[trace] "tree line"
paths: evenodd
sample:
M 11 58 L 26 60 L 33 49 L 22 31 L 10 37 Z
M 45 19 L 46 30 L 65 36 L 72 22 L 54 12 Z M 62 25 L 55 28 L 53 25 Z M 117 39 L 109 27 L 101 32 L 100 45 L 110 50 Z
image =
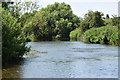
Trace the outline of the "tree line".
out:
M 69 40 L 69 36 L 70 32 L 79 26 L 80 20 L 78 16 L 74 14 L 73 13 L 71 9 L 70 5 L 64 3 L 60 3 L 62 4 L 56 2 L 56 3 L 52 4 L 54 5 L 49 5 L 45 8 L 40 9 L 40 11 L 36 11 L 38 12 L 32 14 L 36 14 L 31 18 L 27 19 L 26 18 L 28 15 L 30 18 L 31 14 L 32 13 L 27 13 L 23 15 L 22 14 L 21 20 L 24 24 L 23 25 L 24 31 L 27 38 L 28 36 L 28 38 L 36 41 L 45 40 L 52 40 L 56 39 L 61 40 Z M 26 21 L 25 22 L 22 20 L 24 20 L 26 19 Z M 30 21 L 28 20 L 30 19 Z
M 120 46 L 120 36 L 118 35 L 120 31 L 119 29 L 118 29 L 120 25 L 119 26 L 120 22 L 120 17 L 114 16 L 113 15 L 111 19 L 107 13 L 106 17 L 103 17 L 104 14 L 102 12 L 94 11 L 96 12 L 90 11 L 88 11 L 87 15 L 86 13 L 84 18 L 81 22 L 79 27 L 72 31 L 71 30 L 70 37 L 72 41 L 72 39 L 75 40 L 79 40 L 85 42 L 92 43 L 105 44 L 116 45 Z

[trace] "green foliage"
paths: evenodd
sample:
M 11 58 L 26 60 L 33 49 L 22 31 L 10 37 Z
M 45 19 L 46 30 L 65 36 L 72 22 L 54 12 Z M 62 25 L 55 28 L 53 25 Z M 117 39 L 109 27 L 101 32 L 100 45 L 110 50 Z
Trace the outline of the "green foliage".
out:
M 26 2 L 24 3 L 18 3 L 20 7 L 20 12 L 24 12 L 22 13 L 23 15 L 20 17 L 19 22 L 21 22 L 21 26 L 23 31 L 23 33 L 25 36 L 26 42 L 28 42 L 32 40 L 31 33 L 32 35 L 32 22 L 31 21 L 33 17 L 37 12 L 37 10 L 39 7 L 39 6 L 36 1 L 35 3 L 32 2 Z M 15 4 L 15 6 L 16 6 L 16 5 Z M 23 14 L 23 13 L 24 13 L 25 14 Z
M 84 20 L 80 25 L 80 26 L 83 30 L 84 31 L 88 29 L 96 27 L 100 27 L 104 25 L 104 22 L 102 18 L 103 14 L 103 13 L 97 11 L 93 12 L 94 11 L 90 11 L 86 14 L 85 15 L 85 19 Z
M 80 28 L 82 31 L 83 32 L 84 32 L 89 29 L 89 22 L 88 22 L 85 20 L 83 20 L 80 24 Z
M 84 34 L 84 35 L 86 42 L 95 43 L 108 44 L 114 45 L 118 45 L 118 26 L 105 26 L 98 28 L 94 28 L 86 31 Z
M 109 19 L 110 18 L 108 13 L 107 15 L 106 13 L 106 19 Z
M 112 25 L 114 26 L 118 26 L 119 23 L 120 25 L 120 17 L 114 16 L 113 17 L 111 20 L 112 20 Z
M 76 28 L 76 29 L 70 32 L 70 39 L 75 40 L 79 40 L 80 36 L 81 38 L 82 32 L 80 28 Z
M 31 20 L 33 17 L 37 12 L 38 11 L 33 11 L 32 13 L 28 13 L 28 12 L 22 15 L 20 19 L 21 25 L 21 27 L 23 27 L 28 24 L 30 24 L 28 23 L 32 21 Z
M 103 21 L 103 16 L 102 18 L 103 14 L 102 13 L 97 11 L 93 12 L 94 11 L 89 11 L 85 16 L 85 17 L 83 21 L 81 21 L 80 26 L 81 27 L 77 28 L 70 33 L 70 38 L 73 39 L 79 40 L 91 43 L 96 43 L 105 44 L 116 45 L 120 45 L 120 36 L 117 34 L 120 33 L 120 29 L 118 32 L 118 27 L 120 26 L 118 26 L 120 23 L 120 18 L 115 16 L 112 17 L 114 18 L 109 18 L 109 15 L 106 15 L 106 17 Z M 107 26 L 102 26 L 105 25 Z
M 113 24 L 112 19 L 108 18 L 110 19 L 105 19 L 105 25 L 107 25 L 112 26 Z
M 37 2 L 32 3 L 34 2 L 2 2 L 2 7 L 6 10 L 7 9 L 10 14 L 11 12 L 11 15 L 17 18 L 20 18 L 22 14 L 27 13 L 31 12 L 29 13 L 31 13 L 37 10 L 38 10 L 39 6 L 39 4 L 37 4 Z
M 54 38 L 61 40 L 69 39 L 69 37 L 70 31 L 71 31 L 78 27 L 80 22 L 80 21 L 79 17 L 78 17 L 72 13 L 72 11 L 70 5 L 64 3 L 58 4 L 60 3 L 55 3 L 51 5 L 49 5 L 45 8 L 43 8 L 36 14 L 32 20 L 32 28 L 34 36 L 35 39 L 40 40 L 52 40 Z
M 31 29 L 33 33 L 33 35 L 32 36 L 34 40 L 44 40 L 46 37 L 46 40 L 50 38 L 49 34 L 50 36 L 49 32 L 50 34 L 51 30 L 48 25 L 48 27 L 46 27 L 47 23 L 47 22 L 45 17 L 42 17 L 42 13 L 38 13 L 34 16 L 36 17 L 33 17 L 32 21 L 31 25 L 32 23 Z
M 106 18 L 105 21 L 105 25 L 118 26 L 120 23 L 120 17 L 114 16 L 112 17 L 114 18 Z
M 93 12 L 94 11 L 89 11 L 87 15 L 86 13 L 86 18 L 85 19 L 89 24 L 89 28 L 96 27 L 100 27 L 104 25 L 104 21 L 102 19 L 103 13 L 97 11 Z
M 10 2 L 2 2 L 2 8 L 6 9 L 4 10 L 9 9 L 9 5 L 15 3 L 10 1 L 12 0 L 8 1 Z
M 12 6 L 11 4 L 8 8 L 10 9 L 8 9 L 12 16 L 16 18 L 19 18 L 22 13 L 20 12 L 22 8 L 21 9 L 20 2 L 15 2 Z
M 83 40 L 83 35 L 82 34 L 87 30 L 91 28 L 100 27 L 104 25 L 104 22 L 102 18 L 103 14 L 102 13 L 97 11 L 93 12 L 94 11 L 90 11 L 86 14 L 85 15 L 84 21 L 83 19 L 80 23 L 80 24 L 79 28 L 76 29 L 70 33 L 70 38 L 73 39 L 82 40 L 83 42 L 82 38 Z
M 37 1 L 34 2 L 31 1 L 30 2 L 24 2 L 24 3 L 22 2 L 22 3 L 20 3 L 20 6 L 23 6 L 21 7 L 23 12 L 24 11 L 24 13 L 29 12 L 31 13 L 39 9 L 38 8 L 40 7 Z M 23 7 L 24 6 L 24 7 Z
M 38 12 L 36 11 L 31 12 L 33 13 L 27 13 L 23 14 L 19 20 L 21 22 L 21 26 L 24 34 L 25 36 L 25 38 L 27 42 L 30 41 L 31 41 L 31 36 L 30 36 L 32 33 L 32 21 L 31 21 L 36 13 Z
M 26 47 L 26 45 L 23 33 L 22 34 L 21 26 L 20 28 L 21 24 L 19 22 L 18 24 L 18 19 L 17 19 L 14 17 L 9 13 L 8 12 L 7 10 L 2 9 L 2 51 L 3 65 L 10 62 L 14 60 L 16 60 L 22 57 L 24 54 L 25 53 L 30 50 L 29 49 L 29 48 Z

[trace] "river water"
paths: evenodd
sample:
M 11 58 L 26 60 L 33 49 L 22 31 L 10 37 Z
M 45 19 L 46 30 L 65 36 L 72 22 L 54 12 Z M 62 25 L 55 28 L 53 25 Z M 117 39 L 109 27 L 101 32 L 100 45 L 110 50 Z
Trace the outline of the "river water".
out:
M 87 44 L 82 42 L 72 41 L 51 41 L 47 42 L 30 42 L 26 45 L 29 46 L 31 46 L 31 50 L 35 50 L 43 53 L 36 53 L 32 55 L 28 55 L 24 56 L 24 61 L 20 63 L 22 64 L 13 65 L 9 67 L 2 70 L 3 72 L 3 77 L 6 78 L 118 78 L 118 47 L 116 46 L 112 46 L 97 44 Z

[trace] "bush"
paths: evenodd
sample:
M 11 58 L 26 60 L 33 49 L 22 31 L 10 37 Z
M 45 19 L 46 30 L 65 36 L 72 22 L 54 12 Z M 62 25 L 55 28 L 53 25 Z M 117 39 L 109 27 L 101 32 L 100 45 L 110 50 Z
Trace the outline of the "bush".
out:
M 89 30 L 87 30 L 84 34 L 85 40 L 86 42 L 95 43 L 108 44 L 114 45 L 118 45 L 118 26 L 102 26 L 104 27 L 97 28 L 93 28 Z
M 2 9 L 2 57 L 3 65 L 5 64 L 13 61 L 14 62 L 19 59 L 23 56 L 25 52 L 29 51 L 29 48 L 26 47 L 25 39 L 20 26 L 22 25 L 19 23 L 18 24 L 18 19 L 15 18 L 9 14 L 7 10 Z
M 80 28 L 76 28 L 76 29 L 70 32 L 70 39 L 74 40 L 78 40 L 81 36 L 82 34 L 82 30 Z

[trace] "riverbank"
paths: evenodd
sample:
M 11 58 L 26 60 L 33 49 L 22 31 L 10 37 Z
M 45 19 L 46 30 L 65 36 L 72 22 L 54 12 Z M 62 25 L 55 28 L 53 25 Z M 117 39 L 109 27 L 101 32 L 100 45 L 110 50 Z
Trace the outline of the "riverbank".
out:
M 94 28 L 84 31 L 86 32 L 80 32 L 82 31 L 78 28 L 79 29 L 76 29 L 70 33 L 70 36 L 71 40 L 75 40 L 82 41 L 88 43 L 103 44 L 111 45 L 120 46 L 118 32 L 118 26 L 103 26 L 98 28 Z

